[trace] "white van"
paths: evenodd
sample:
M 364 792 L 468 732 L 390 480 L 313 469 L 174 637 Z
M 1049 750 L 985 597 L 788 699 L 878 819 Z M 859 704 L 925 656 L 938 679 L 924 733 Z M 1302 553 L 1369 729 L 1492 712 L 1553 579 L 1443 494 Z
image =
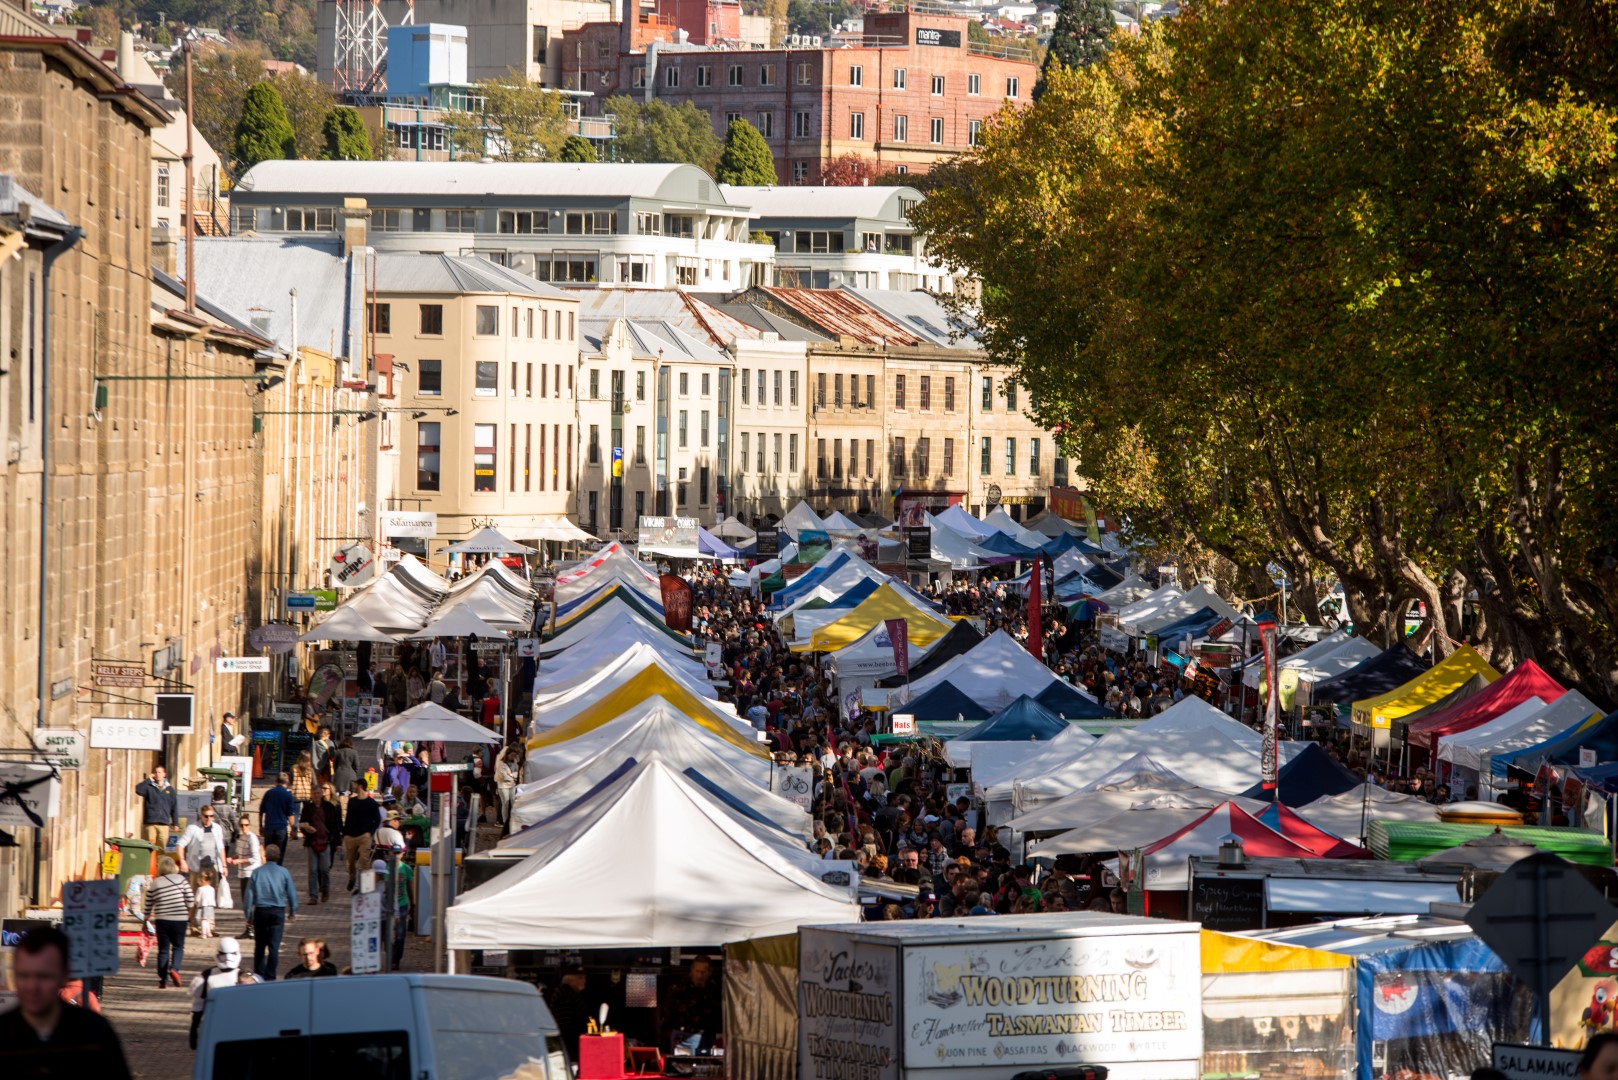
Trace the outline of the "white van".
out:
M 546 1080 L 571 1080 L 559 1030 L 542 997 L 532 985 L 503 979 L 471 976 L 397 974 L 297 979 L 223 989 L 209 996 L 199 1037 L 193 1080 L 307 1080 L 330 1077 L 346 1080 L 498 1080 L 532 1059 Z

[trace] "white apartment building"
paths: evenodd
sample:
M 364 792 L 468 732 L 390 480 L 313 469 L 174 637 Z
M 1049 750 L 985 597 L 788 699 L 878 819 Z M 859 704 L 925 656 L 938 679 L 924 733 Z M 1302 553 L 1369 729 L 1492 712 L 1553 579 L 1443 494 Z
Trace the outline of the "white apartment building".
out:
M 916 188 L 897 186 L 834 187 L 824 186 L 774 186 L 742 187 L 722 185 L 720 190 L 730 204 L 750 208 L 753 230 L 764 234 L 775 249 L 775 284 L 787 287 L 824 289 L 839 287 L 904 291 L 922 289 L 938 294 L 955 291 L 955 278 L 948 268 L 925 257 L 924 243 L 908 220 L 909 212 L 924 198 Z
M 734 348 L 737 367 L 737 453 L 732 472 L 733 513 L 748 522 L 771 515 L 781 517 L 808 493 L 810 390 L 806 342 L 780 340 L 773 333 L 765 340 L 738 339 Z
M 363 197 L 370 208 L 370 244 L 379 251 L 476 255 L 544 281 L 570 288 L 692 289 L 725 292 L 770 280 L 775 251 L 769 244 L 752 242 L 749 208 L 731 203 L 717 184 L 698 167 L 682 164 L 266 161 L 251 169 L 231 193 L 233 233 L 304 234 L 337 231 L 345 198 Z

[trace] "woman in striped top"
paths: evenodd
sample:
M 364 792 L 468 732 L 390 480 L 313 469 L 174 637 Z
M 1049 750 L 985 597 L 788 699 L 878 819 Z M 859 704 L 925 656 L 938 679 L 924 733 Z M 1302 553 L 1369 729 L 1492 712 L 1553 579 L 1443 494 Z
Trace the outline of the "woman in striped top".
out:
M 158 875 L 146 889 L 145 917 L 154 924 L 157 943 L 159 988 L 181 985 L 178 970 L 183 963 L 186 938 L 194 895 L 187 878 L 179 873 L 176 861 L 165 854 L 158 859 Z

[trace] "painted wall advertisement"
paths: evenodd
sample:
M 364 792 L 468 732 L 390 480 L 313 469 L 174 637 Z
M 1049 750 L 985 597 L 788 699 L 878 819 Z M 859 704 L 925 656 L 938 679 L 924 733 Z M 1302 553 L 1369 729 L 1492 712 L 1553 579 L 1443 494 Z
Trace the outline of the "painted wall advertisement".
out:
M 806 928 L 800 932 L 799 1022 L 799 1076 L 804 1080 L 897 1080 L 899 1065 L 897 1018 L 898 973 L 897 950 L 890 946 L 862 945 L 841 934 Z
M 906 953 L 904 1059 L 906 1068 L 997 1067 L 1009 1073 L 1033 1066 L 1090 1063 L 1197 1062 L 1202 1052 L 1200 944 L 1197 932 L 1114 937 L 971 943 L 909 949 Z

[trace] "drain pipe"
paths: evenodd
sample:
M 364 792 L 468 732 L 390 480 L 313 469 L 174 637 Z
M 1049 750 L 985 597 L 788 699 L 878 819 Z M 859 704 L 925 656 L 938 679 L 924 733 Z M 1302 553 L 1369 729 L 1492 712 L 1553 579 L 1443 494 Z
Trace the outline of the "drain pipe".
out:
M 86 234 L 81 227 L 73 226 L 61 239 L 43 250 L 42 292 L 39 323 L 30 328 L 41 340 L 41 367 L 42 435 L 41 439 L 40 546 L 38 563 L 37 638 L 38 649 L 36 730 L 45 728 L 50 698 L 48 676 L 47 615 L 50 487 L 51 483 L 51 425 L 48 420 L 51 410 L 51 271 L 56 260 L 80 242 Z M 42 845 L 36 833 L 33 845 L 31 899 L 35 906 L 39 904 L 42 869 Z

